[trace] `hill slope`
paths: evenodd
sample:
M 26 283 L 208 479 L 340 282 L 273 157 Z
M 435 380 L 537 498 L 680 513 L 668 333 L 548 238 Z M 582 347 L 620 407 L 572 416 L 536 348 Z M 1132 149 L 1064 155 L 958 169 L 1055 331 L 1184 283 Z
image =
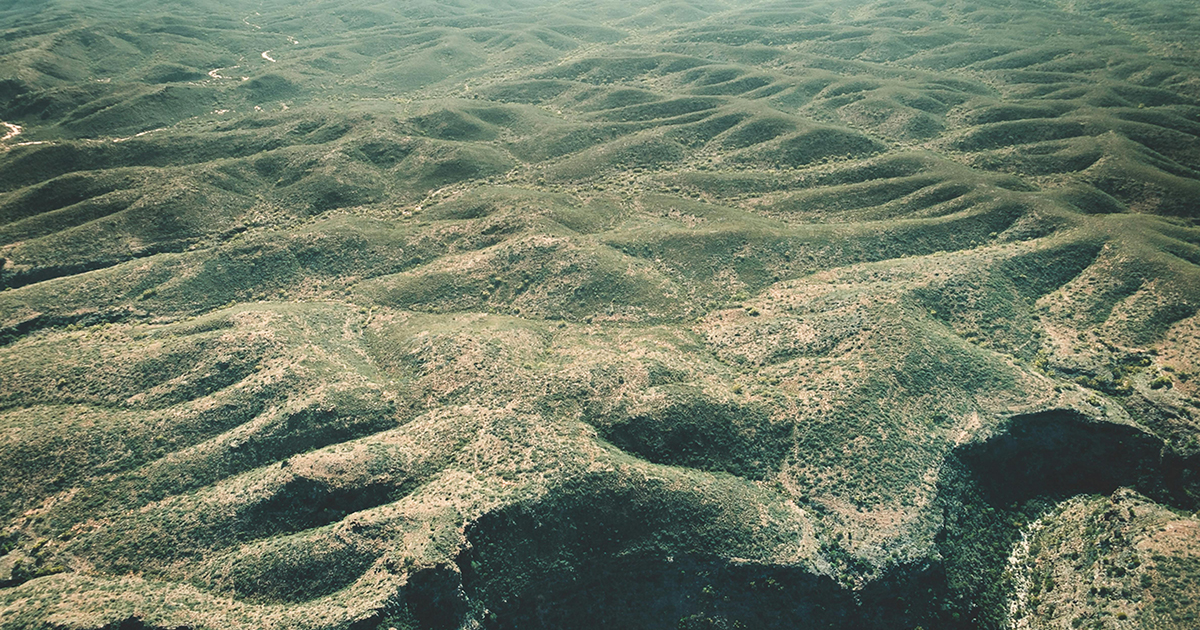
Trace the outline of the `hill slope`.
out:
M 0 2 L 0 343 L 0 626 L 7 628 L 812 628 L 1192 627 L 1197 555 L 1187 539 L 1200 498 L 1200 224 L 1200 17 L 1189 2 L 1004 1 L 365 2 L 181 2 Z

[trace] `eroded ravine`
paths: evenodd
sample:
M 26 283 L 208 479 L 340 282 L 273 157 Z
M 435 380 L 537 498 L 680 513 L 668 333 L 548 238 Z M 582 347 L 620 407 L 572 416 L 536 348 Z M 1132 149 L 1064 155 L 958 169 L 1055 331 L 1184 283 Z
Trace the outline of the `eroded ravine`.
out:
M 487 514 L 467 527 L 467 547 L 454 568 L 442 568 L 438 574 L 446 587 L 435 597 L 427 588 L 416 596 L 429 628 L 455 628 L 474 615 L 488 628 L 522 629 L 608 627 L 657 629 L 716 627 L 883 629 L 922 627 L 977 629 L 1006 627 L 1013 584 L 1004 577 L 1011 551 L 1025 524 L 1067 498 L 1081 494 L 1107 494 L 1128 487 L 1171 506 L 1195 509 L 1197 462 L 1173 454 L 1161 440 L 1137 427 L 1090 419 L 1075 411 L 1056 410 L 1013 417 L 991 438 L 959 447 L 947 460 L 938 502 L 946 517 L 937 543 L 942 561 L 894 568 L 874 581 L 852 589 L 811 568 L 739 562 L 705 556 L 703 540 L 694 540 L 693 553 L 661 555 L 663 518 L 628 496 L 614 496 L 607 502 L 597 494 L 564 493 Z

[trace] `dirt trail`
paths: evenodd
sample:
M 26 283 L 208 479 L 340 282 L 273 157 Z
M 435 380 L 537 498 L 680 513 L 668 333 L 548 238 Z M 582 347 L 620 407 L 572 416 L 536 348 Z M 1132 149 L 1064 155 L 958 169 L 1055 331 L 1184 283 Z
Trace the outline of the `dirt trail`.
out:
M 0 141 L 6 141 L 18 136 L 23 132 L 23 128 L 20 126 L 15 124 L 4 122 L 0 122 L 0 126 L 6 127 L 7 131 L 3 137 L 0 137 Z

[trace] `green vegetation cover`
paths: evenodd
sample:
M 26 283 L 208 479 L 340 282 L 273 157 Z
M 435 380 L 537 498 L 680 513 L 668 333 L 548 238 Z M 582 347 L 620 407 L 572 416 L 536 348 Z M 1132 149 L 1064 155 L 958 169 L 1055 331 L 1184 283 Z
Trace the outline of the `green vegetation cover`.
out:
M 818 629 L 1191 629 L 1200 624 L 1200 9 L 1193 0 L 0 0 L 0 629 Z

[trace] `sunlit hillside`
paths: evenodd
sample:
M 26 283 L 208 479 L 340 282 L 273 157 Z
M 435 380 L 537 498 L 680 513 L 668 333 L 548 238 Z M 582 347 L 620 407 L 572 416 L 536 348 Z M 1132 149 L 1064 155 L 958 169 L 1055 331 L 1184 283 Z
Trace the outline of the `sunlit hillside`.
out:
M 1200 7 L 1190 0 L 628 0 L 0 0 L 0 577 L 0 629 L 666 630 L 1190 629 L 1200 626 L 1200 36 Z

